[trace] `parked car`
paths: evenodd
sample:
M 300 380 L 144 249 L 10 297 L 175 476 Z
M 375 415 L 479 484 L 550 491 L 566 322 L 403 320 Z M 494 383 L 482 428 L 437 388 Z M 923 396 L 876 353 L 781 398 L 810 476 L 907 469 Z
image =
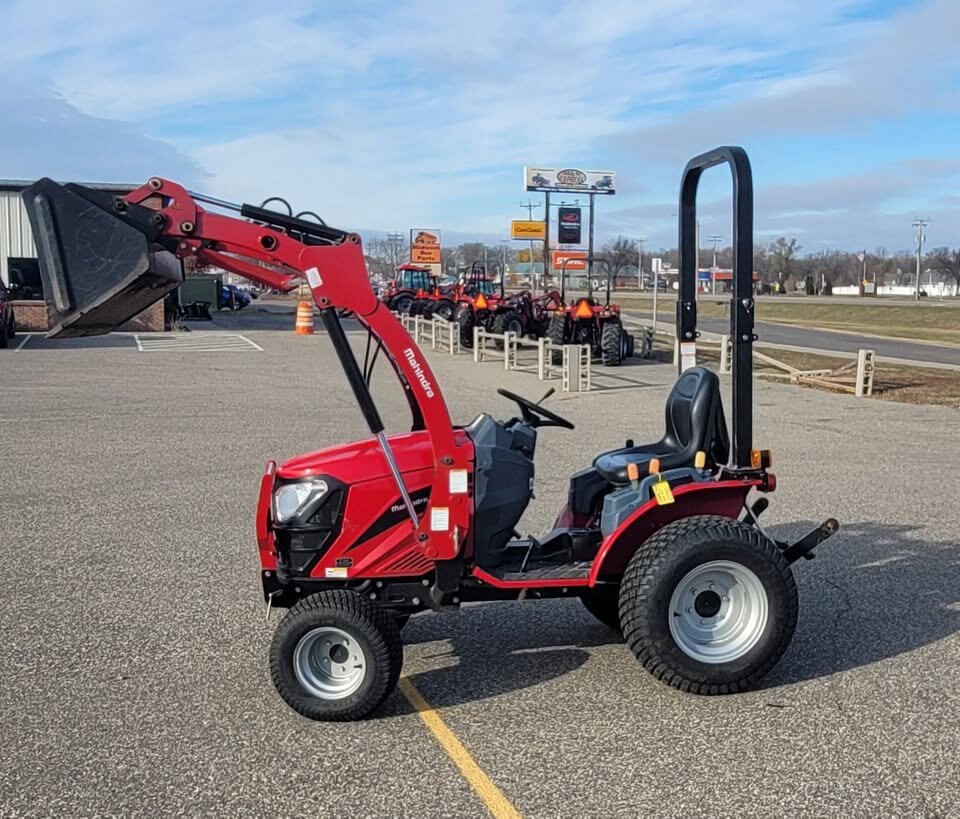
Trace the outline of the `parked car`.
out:
M 243 290 L 233 285 L 225 284 L 221 286 L 218 309 L 224 309 L 239 310 L 250 305 L 251 301 L 250 295 Z
M 14 294 L 0 282 L 0 348 L 7 348 L 14 337 L 16 332 L 16 325 L 12 302 Z

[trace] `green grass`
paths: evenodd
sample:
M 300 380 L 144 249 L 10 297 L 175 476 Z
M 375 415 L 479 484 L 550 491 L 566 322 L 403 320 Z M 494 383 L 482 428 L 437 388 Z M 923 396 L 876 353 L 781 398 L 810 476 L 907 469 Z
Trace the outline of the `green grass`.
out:
M 900 301 L 864 300 L 845 298 L 830 302 L 821 299 L 809 300 L 803 297 L 772 297 L 757 300 L 756 319 L 800 326 L 943 343 L 960 344 L 960 302 L 952 299 L 944 302 L 924 302 L 914 305 Z M 708 317 L 726 317 L 729 302 L 711 297 L 702 297 L 698 309 L 701 316 Z M 617 300 L 626 309 L 650 310 L 652 299 L 638 296 L 626 296 Z M 659 308 L 665 319 L 673 314 L 675 299 L 670 296 L 660 300 Z

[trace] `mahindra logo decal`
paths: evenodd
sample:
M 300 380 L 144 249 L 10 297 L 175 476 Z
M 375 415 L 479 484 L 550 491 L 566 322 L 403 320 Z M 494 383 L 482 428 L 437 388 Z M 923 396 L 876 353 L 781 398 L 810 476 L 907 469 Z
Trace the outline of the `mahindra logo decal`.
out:
M 431 382 L 426 377 L 421 365 L 417 360 L 413 351 L 410 347 L 404 350 L 404 355 L 417 378 L 425 394 L 429 398 L 434 398 L 434 393 Z

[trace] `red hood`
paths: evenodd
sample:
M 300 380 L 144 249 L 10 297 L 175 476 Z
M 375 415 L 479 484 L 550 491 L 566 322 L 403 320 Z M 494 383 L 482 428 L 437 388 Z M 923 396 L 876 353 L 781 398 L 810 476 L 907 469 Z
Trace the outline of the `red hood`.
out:
M 373 438 L 318 450 L 294 457 L 280 465 L 277 470 L 277 476 L 285 480 L 302 478 L 322 474 L 337 478 L 349 484 L 382 477 L 389 475 L 389 467 L 377 441 Z M 387 436 L 401 473 L 433 468 L 432 450 L 426 430 Z M 467 434 L 461 429 L 456 429 L 455 434 L 457 446 L 463 445 L 467 440 Z

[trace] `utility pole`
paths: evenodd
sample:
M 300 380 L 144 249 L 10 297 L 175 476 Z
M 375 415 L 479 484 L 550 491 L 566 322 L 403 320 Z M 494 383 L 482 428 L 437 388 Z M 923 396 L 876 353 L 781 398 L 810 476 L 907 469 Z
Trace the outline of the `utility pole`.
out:
M 713 258 L 711 279 L 712 281 L 712 289 L 713 295 L 716 295 L 717 253 L 717 251 L 723 236 L 715 234 L 711 234 L 710 239 L 713 246 Z
M 391 262 L 394 269 L 399 266 L 400 262 L 399 256 L 404 237 L 404 234 L 397 232 L 387 233 L 387 238 L 391 251 Z
M 592 191 L 589 195 L 589 205 L 590 223 L 588 241 L 588 251 L 587 276 L 592 280 L 592 270 L 594 242 L 594 205 L 595 195 Z M 609 278 L 609 269 L 607 272 Z
M 532 287 L 535 295 L 537 288 L 537 282 L 538 278 L 536 274 L 534 254 L 534 242 L 531 238 L 529 245 L 530 278 Z M 533 222 L 532 214 L 534 209 L 541 207 L 542 203 L 538 202 L 534 202 L 528 198 L 526 203 L 520 203 L 520 207 L 528 210 L 528 220 Z
M 643 278 L 643 261 L 644 245 L 647 240 L 645 236 L 637 240 L 639 249 L 638 260 L 638 289 L 642 291 L 644 289 Z
M 916 231 L 916 285 L 915 300 L 919 301 L 920 295 L 921 262 L 923 243 L 925 239 L 925 227 L 929 224 L 929 220 L 925 220 L 918 217 L 913 225 Z

